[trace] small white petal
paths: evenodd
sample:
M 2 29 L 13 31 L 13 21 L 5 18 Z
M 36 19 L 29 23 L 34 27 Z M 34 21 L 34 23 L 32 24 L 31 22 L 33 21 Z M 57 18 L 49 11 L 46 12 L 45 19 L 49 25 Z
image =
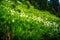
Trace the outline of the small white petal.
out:
M 14 15 L 14 13 L 11 13 L 11 15 Z
M 26 15 L 26 19 L 28 16 L 29 15 Z
M 12 21 L 13 22 L 15 22 L 14 18 Z

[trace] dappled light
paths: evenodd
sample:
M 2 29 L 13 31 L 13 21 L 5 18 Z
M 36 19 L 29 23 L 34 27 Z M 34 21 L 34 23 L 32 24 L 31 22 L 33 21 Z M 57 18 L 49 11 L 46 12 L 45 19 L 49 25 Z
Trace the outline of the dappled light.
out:
M 60 4 L 60 0 L 59 0 L 59 4 Z

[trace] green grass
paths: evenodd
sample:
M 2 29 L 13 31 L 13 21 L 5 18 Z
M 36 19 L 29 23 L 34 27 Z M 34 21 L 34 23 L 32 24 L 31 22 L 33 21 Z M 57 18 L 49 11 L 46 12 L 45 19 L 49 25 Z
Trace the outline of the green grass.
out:
M 4 33 L 6 36 L 8 34 L 9 30 L 9 28 L 11 28 L 12 36 L 12 40 L 43 40 L 45 36 L 48 40 L 51 40 L 55 38 L 55 37 L 59 39 L 58 36 L 59 38 L 58 34 L 59 30 L 58 28 L 60 27 L 60 18 L 57 17 L 52 14 L 51 15 L 48 11 L 44 10 L 46 11 L 34 9 L 34 7 L 30 5 L 30 8 L 27 8 L 29 7 L 25 4 L 21 3 L 22 4 L 17 4 L 16 2 L 16 4 L 13 2 L 9 2 L 11 3 L 3 1 L 2 2 L 0 6 L 0 33 Z M 15 7 L 16 8 L 13 7 L 14 5 Z M 2 31 L 2 29 L 3 29 L 3 30 Z M 1 35 L 2 34 L 0 34 L 0 35 Z

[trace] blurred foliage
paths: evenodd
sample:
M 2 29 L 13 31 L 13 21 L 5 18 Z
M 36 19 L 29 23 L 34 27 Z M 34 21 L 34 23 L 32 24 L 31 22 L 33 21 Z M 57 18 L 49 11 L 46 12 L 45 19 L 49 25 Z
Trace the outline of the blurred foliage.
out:
M 30 3 L 32 6 L 34 6 L 35 9 L 39 9 L 39 10 L 46 10 L 53 14 L 56 15 L 57 17 L 60 17 L 60 6 L 59 6 L 59 0 L 50 0 L 50 2 L 48 0 L 19 0 L 21 2 L 25 4 L 28 4 L 28 6 L 31 6 L 29 4 Z M 27 1 L 29 1 L 27 2 Z M 28 2 L 30 2 L 28 3 Z
M 59 40 L 60 39 L 60 18 L 57 17 L 52 14 L 51 14 L 47 11 L 46 10 L 44 11 L 44 10 L 39 10 L 34 8 L 29 2 L 27 1 L 28 4 L 26 4 L 23 2 L 23 0 L 21 0 L 22 2 L 19 1 L 14 1 L 14 0 L 9 1 L 11 0 L 1 1 L 1 3 L 0 3 L 0 40 L 5 39 L 8 36 L 9 37 L 8 34 L 9 32 L 11 32 L 11 36 L 10 37 L 12 38 L 10 40 L 55 40 L 56 39 L 56 40 Z M 5 37 L 4 36 L 5 36 Z M 9 40 L 9 39 L 8 40 Z

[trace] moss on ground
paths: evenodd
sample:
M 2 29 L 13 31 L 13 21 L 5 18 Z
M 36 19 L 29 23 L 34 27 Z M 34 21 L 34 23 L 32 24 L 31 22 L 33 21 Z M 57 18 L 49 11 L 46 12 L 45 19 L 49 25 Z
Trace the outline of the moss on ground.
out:
M 59 39 L 60 36 L 59 37 L 58 34 L 60 35 L 59 32 L 60 30 L 60 18 L 57 17 L 52 14 L 51 15 L 48 11 L 44 10 L 46 11 L 34 9 L 34 7 L 30 5 L 29 9 L 28 6 L 25 4 L 20 2 L 15 4 L 14 2 L 10 1 L 2 1 L 0 4 L 1 4 L 0 7 L 0 34 L 1 32 L 0 36 L 1 35 L 5 34 L 4 35 L 6 36 L 10 30 L 12 33 L 12 40 L 42 40 L 47 39 L 48 40 L 52 40 L 56 38 L 57 39 Z M 3 34 L 2 34 L 2 33 L 3 33 Z

